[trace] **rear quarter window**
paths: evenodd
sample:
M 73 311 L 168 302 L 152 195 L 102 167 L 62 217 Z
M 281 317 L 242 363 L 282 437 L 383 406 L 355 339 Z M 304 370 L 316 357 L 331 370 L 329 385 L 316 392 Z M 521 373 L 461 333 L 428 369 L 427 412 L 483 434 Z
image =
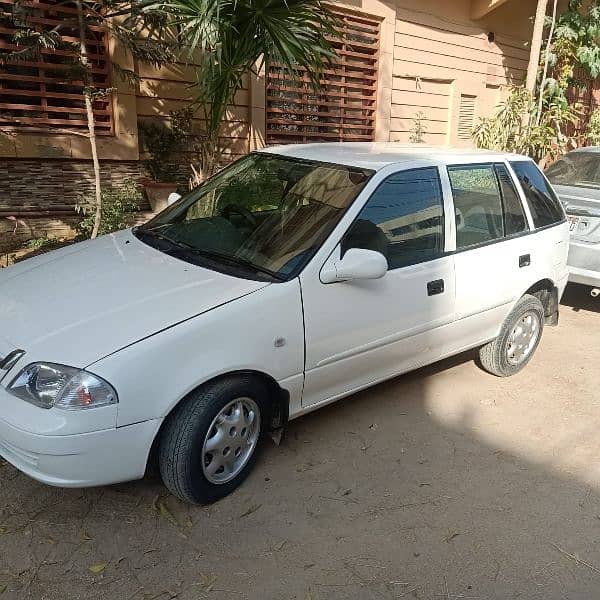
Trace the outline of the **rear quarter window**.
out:
M 529 207 L 531 212 L 535 228 L 540 228 L 556 224 L 565 220 L 565 215 L 561 204 L 555 193 L 546 179 L 538 167 L 531 161 L 511 161 L 510 163 L 523 189 Z

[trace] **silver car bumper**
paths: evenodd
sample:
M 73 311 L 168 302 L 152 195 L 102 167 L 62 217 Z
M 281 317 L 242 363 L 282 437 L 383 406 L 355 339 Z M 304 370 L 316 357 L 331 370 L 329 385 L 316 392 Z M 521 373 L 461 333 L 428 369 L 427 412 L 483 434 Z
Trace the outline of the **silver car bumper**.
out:
M 568 259 L 569 281 L 572 282 L 596 287 L 600 287 L 600 244 L 593 244 L 577 241 L 571 241 L 570 243 Z

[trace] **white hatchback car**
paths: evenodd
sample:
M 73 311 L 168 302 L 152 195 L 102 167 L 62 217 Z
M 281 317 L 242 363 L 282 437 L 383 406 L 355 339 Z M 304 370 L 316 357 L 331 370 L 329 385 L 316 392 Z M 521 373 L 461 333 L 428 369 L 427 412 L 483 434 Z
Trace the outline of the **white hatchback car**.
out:
M 0 455 L 27 474 L 43 482 L 60 486 L 91 486 L 141 478 L 154 455 L 166 486 L 178 497 L 194 503 L 211 502 L 234 490 L 250 472 L 261 437 L 293 418 L 386 379 L 477 346 L 484 368 L 500 377 L 515 374 L 529 361 L 539 343 L 544 325 L 558 322 L 558 303 L 567 281 L 568 226 L 560 203 L 537 165 L 523 156 L 379 144 L 346 143 L 277 147 L 245 156 L 142 226 L 45 254 L 0 271 Z

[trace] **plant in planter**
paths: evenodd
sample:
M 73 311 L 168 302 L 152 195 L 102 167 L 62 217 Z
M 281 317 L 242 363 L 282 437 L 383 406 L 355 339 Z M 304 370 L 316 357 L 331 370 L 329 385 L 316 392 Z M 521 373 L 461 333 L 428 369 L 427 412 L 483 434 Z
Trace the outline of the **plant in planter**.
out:
M 186 133 L 179 128 L 169 126 L 161 121 L 153 120 L 139 122 L 142 146 L 148 157 L 144 162 L 145 166 L 151 177 L 141 181 L 153 212 L 159 212 L 168 206 L 168 196 L 176 191 L 178 187 L 176 180 L 177 168 L 177 162 L 175 154 L 181 148 L 186 137 Z

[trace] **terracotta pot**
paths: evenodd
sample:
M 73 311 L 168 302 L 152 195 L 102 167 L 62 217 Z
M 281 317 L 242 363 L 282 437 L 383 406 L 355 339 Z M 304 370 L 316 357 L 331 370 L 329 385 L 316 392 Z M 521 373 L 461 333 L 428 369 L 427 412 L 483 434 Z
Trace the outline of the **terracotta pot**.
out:
M 144 187 L 152 212 L 157 213 L 165 209 L 168 205 L 167 200 L 170 194 L 177 191 L 178 185 L 174 183 L 157 182 L 150 180 L 144 180 L 140 182 Z

